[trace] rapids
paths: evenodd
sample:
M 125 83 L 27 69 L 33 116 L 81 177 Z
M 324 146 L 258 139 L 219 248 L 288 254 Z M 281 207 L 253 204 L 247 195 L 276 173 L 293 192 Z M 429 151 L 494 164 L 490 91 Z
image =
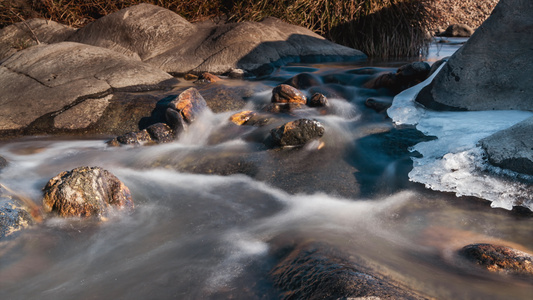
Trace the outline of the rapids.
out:
M 532 299 L 533 281 L 489 273 L 459 262 L 453 251 L 471 243 L 488 242 L 508 245 L 531 252 L 533 248 L 533 213 L 520 206 L 511 211 L 491 207 L 489 201 L 469 196 L 457 197 L 453 194 L 425 189 L 416 178 L 433 179 L 429 174 L 417 174 L 417 167 L 431 156 L 424 148 L 428 140 L 410 126 L 394 127 L 390 119 L 365 107 L 364 102 L 369 96 L 392 101 L 392 95 L 363 88 L 363 84 L 373 72 L 392 71 L 404 62 L 386 63 L 370 62 L 353 65 L 305 65 L 284 67 L 271 76 L 256 82 L 239 82 L 235 84 L 265 85 L 270 88 L 301 72 L 311 72 L 323 81 L 318 90 L 330 92 L 331 112 L 325 116 L 312 109 L 297 111 L 297 116 L 317 119 L 325 125 L 324 148 L 314 142 L 299 150 L 271 151 L 260 142 L 265 133 L 251 128 L 229 129 L 228 118 L 232 112 L 217 114 L 208 111 L 176 142 L 154 146 L 110 148 L 104 144 L 109 137 L 91 137 L 81 140 L 52 137 L 30 137 L 0 142 L 0 155 L 9 161 L 9 165 L 0 171 L 0 182 L 39 203 L 45 183 L 60 172 L 84 165 L 104 167 L 130 187 L 137 211 L 129 216 L 117 215 L 100 224 L 72 219 L 50 218 L 13 238 L 0 242 L 0 299 L 279 299 L 280 291 L 268 280 L 268 273 L 275 263 L 273 249 L 285 243 L 313 240 L 329 244 L 394 281 L 435 299 Z M 417 123 L 421 131 L 442 137 L 434 130 L 436 114 L 424 111 L 424 121 Z M 249 99 L 250 108 L 269 102 L 269 89 Z M 458 45 L 444 45 L 430 60 L 453 51 Z M 469 140 L 468 147 L 460 151 L 475 151 L 475 143 Z

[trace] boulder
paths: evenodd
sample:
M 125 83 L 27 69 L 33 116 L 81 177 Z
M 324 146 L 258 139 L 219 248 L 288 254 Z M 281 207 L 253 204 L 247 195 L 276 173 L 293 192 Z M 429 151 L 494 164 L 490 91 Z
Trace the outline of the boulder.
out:
M 3 62 L 0 67 L 0 132 L 7 131 L 23 132 L 29 134 L 63 132 L 83 130 L 98 122 L 104 113 L 109 111 L 111 95 L 123 91 L 137 91 L 165 89 L 177 83 L 173 77 L 160 70 L 107 49 L 69 42 L 63 42 L 49 45 L 38 45 L 18 52 Z M 127 117 L 132 118 L 129 112 Z
M 321 85 L 322 83 L 321 79 L 317 76 L 313 74 L 304 72 L 297 75 L 284 82 L 284 84 L 290 85 L 291 86 L 297 89 L 307 89 L 311 87 Z
M 271 102 L 274 103 L 283 104 L 288 103 L 301 104 L 305 105 L 307 103 L 307 99 L 305 95 L 299 90 L 289 85 L 285 84 L 282 84 L 275 87 L 272 91 L 272 95 Z
M 202 112 L 207 108 L 207 104 L 205 100 L 196 88 L 190 88 L 184 91 L 173 100 L 169 104 L 169 108 L 175 110 L 180 113 L 184 120 L 189 124 L 195 121 Z
M 50 20 L 38 18 L 34 18 L 8 26 L 0 30 L 0 61 L 7 58 L 17 52 L 40 43 L 45 44 L 57 43 L 65 40 L 77 30 L 73 28 Z
M 529 175 L 533 175 L 533 116 L 507 129 L 497 132 L 490 136 L 481 140 L 480 144 L 485 151 L 487 155 L 489 162 L 494 165 L 502 168 Z
M 252 111 L 242 111 L 231 116 L 229 120 L 233 123 L 240 126 L 241 125 L 245 125 L 247 121 L 248 121 L 253 117 L 257 114 L 256 113 Z
M 101 18 L 79 30 L 68 39 L 72 41 L 108 48 L 143 61 L 172 74 L 202 73 L 223 74 L 235 69 L 262 74 L 269 73 L 276 67 L 291 62 L 313 62 L 341 60 L 359 60 L 367 58 L 362 52 L 333 43 L 307 29 L 289 24 L 273 18 L 268 18 L 261 22 L 230 23 L 217 25 L 210 21 L 191 24 L 178 15 L 166 9 L 148 4 L 138 4 L 124 9 Z
M 299 119 L 294 121 L 289 122 L 277 128 L 271 130 L 271 135 L 273 142 L 276 146 L 300 146 L 305 144 L 311 140 L 319 138 L 324 134 L 325 130 L 321 123 L 317 121 L 313 120 L 303 119 Z
M 457 252 L 462 257 L 475 264 L 489 271 L 517 275 L 524 275 L 533 276 L 533 255 L 509 247 L 489 244 L 472 244 L 464 247 Z
M 495 8 L 491 16 L 481 25 L 467 42 L 456 52 L 452 56 L 430 84 L 421 90 L 416 100 L 429 108 L 441 110 L 533 110 L 533 86 L 530 79 L 533 69 L 532 57 L 533 41 L 530 37 L 530 33 L 533 28 L 533 2 L 526 0 L 501 0 Z
M 118 210 L 133 211 L 134 205 L 130 191 L 120 180 L 108 171 L 98 167 L 79 167 L 69 171 L 63 172 L 54 177 L 44 186 L 43 211 L 61 217 L 96 217 L 101 218 L 105 217 L 111 213 L 113 209 Z
M 323 243 L 313 242 L 307 242 L 296 246 L 290 251 L 285 251 L 277 265 L 270 271 L 270 276 L 275 285 L 283 291 L 280 298 L 287 299 L 426 299 L 415 292 L 401 287 L 392 281 L 373 273 L 353 260 L 353 258 Z
M 15 233 L 21 230 L 30 226 L 35 222 L 29 211 L 25 207 L 14 200 L 10 197 L 5 197 L 0 194 L 0 241 L 5 238 L 11 236 Z
M 452 24 L 447 27 L 446 30 L 438 34 L 438 36 L 449 37 L 470 37 L 474 32 L 474 30 L 469 26 L 465 24 Z
M 323 94 L 319 93 L 315 93 L 310 99 L 308 105 L 308 106 L 313 107 L 325 107 L 329 105 L 328 102 L 327 97 Z

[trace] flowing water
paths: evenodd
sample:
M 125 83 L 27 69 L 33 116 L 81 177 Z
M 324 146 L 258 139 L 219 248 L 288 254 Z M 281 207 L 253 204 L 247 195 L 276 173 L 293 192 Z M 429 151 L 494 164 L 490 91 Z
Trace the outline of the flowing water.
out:
M 156 146 L 110 148 L 105 145 L 106 137 L 69 140 L 47 137 L 24 138 L 0 144 L 0 154 L 11 163 L 0 172 L 0 182 L 39 203 L 42 189 L 48 180 L 60 172 L 84 165 L 100 166 L 112 172 L 130 188 L 136 207 L 133 215 L 117 215 L 102 223 L 50 218 L 13 238 L 0 243 L 0 299 L 278 299 L 280 291 L 269 281 L 268 273 L 275 263 L 273 249 L 282 241 L 312 240 L 326 243 L 358 259 L 362 264 L 409 288 L 436 299 L 532 299 L 533 281 L 487 272 L 462 262 L 454 253 L 457 249 L 472 243 L 488 242 L 506 245 L 531 252 L 533 248 L 533 214 L 523 206 L 508 210 L 491 207 L 490 201 L 455 194 L 467 194 L 451 189 L 441 192 L 425 189 L 423 185 L 409 181 L 417 176 L 431 178 L 428 174 L 413 175 L 421 159 L 428 158 L 421 146 L 414 146 L 424 157 L 407 151 L 408 147 L 427 140 L 411 127 L 394 128 L 390 119 L 363 106 L 369 96 L 391 101 L 393 97 L 384 92 L 365 89 L 362 85 L 374 72 L 395 70 L 402 62 L 392 64 L 376 63 L 286 67 L 261 82 L 235 82 L 241 84 L 273 86 L 301 72 L 312 73 L 323 82 L 317 89 L 329 93 L 331 107 L 326 115 L 312 108 L 295 112 L 296 116 L 318 119 L 327 128 L 322 145 L 313 142 L 302 149 L 268 150 L 261 142 L 268 133 L 268 129 L 287 120 L 281 118 L 265 129 L 231 126 L 227 120 L 232 112 L 217 114 L 207 112 L 176 142 Z M 270 89 L 249 99 L 251 108 L 269 102 Z M 439 136 L 437 131 L 425 130 L 434 122 L 418 122 L 421 130 Z M 508 182 L 508 177 L 491 175 L 495 182 Z M 424 120 L 435 120 L 441 116 L 427 114 Z M 532 187 L 523 181 L 522 191 Z M 448 46 L 443 52 L 452 51 L 458 47 Z

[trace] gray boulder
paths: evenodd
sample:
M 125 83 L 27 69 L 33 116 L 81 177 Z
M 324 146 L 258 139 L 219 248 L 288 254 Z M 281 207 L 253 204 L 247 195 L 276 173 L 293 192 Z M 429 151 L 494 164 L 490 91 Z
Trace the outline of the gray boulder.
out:
M 533 116 L 505 130 L 500 131 L 480 141 L 481 145 L 486 152 L 490 163 L 497 166 L 517 172 L 525 174 L 533 175 Z
M 82 130 L 96 123 L 104 114 L 108 112 L 112 95 L 120 92 L 154 90 L 169 88 L 178 81 L 171 76 L 160 70 L 107 49 L 71 42 L 63 42 L 54 44 L 34 46 L 14 54 L 0 65 L 0 131 L 7 132 L 13 131 L 29 133 L 45 132 L 49 133 Z M 114 109 L 124 109 L 119 106 Z
M 106 16 L 77 31 L 68 40 L 107 48 L 148 63 L 172 74 L 180 74 L 209 72 L 215 74 L 221 74 L 237 69 L 259 73 L 267 73 L 277 66 L 291 62 L 365 59 L 366 57 L 362 52 L 330 42 L 309 30 L 301 27 L 288 24 L 273 18 L 268 18 L 261 22 L 248 22 L 217 25 L 210 21 L 192 24 L 169 10 L 149 4 L 139 4 Z
M 533 41 L 530 37 L 533 26 L 533 2 L 528 0 L 501 0 L 495 8 L 492 14 L 476 31 L 464 46 L 457 51 L 434 79 L 432 83 L 424 88 L 419 94 L 416 100 L 429 108 L 443 110 L 505 110 L 509 109 L 526 110 L 533 110 L 533 86 L 530 79 L 533 72 Z
M 40 43 L 47 44 L 60 42 L 65 40 L 77 30 L 73 28 L 50 20 L 36 18 L 8 26 L 0 30 L 0 61 L 10 56 L 19 51 L 38 44 Z

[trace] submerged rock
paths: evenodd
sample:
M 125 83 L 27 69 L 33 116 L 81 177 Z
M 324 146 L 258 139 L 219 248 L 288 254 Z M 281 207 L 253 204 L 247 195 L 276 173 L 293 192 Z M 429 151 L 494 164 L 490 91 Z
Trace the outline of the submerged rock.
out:
M 533 276 L 533 255 L 509 247 L 489 244 L 472 244 L 464 247 L 458 251 L 459 255 L 480 266 L 489 271 L 517 275 L 524 275 Z
M 431 84 L 422 89 L 415 100 L 431 109 L 444 110 L 533 110 L 533 86 L 530 79 L 533 72 L 533 66 L 531 52 L 533 48 L 533 39 L 529 38 L 533 23 L 533 2 L 521 0 L 501 0 L 497 5 L 488 19 L 481 25 L 467 42 L 451 56 L 446 64 L 436 76 Z
M 305 95 L 299 90 L 289 85 L 285 84 L 281 84 L 274 88 L 272 92 L 272 96 L 271 101 L 273 103 L 283 104 L 292 103 L 297 104 L 301 104 L 305 105 L 307 103 L 307 99 Z
M 301 146 L 314 139 L 320 138 L 324 134 L 325 130 L 321 123 L 315 120 L 301 119 L 289 122 L 277 128 L 271 130 L 271 136 L 274 144 L 278 146 Z
M 481 146 L 486 152 L 489 162 L 494 165 L 502 168 L 529 175 L 533 175 L 533 116 L 507 129 L 498 132 L 480 141 Z
M 63 172 L 54 177 L 48 182 L 44 188 L 43 207 L 44 212 L 53 214 L 62 217 L 104 217 L 109 214 L 112 209 L 124 210 L 129 212 L 133 211 L 134 205 L 130 191 L 120 180 L 108 171 L 98 167 L 79 167 L 70 171 Z
M 29 211 L 25 207 L 21 205 L 16 201 L 8 197 L 0 196 L 0 240 L 10 236 L 19 231 L 30 226 L 35 222 Z
M 405 290 L 397 286 L 392 282 L 371 273 L 339 251 L 337 251 L 326 244 L 314 242 L 307 242 L 296 247 L 282 258 L 280 262 L 271 270 L 270 275 L 276 286 L 283 291 L 282 295 L 283 299 L 349 299 L 363 297 L 362 299 L 409 299 L 425 299 L 411 291 Z

